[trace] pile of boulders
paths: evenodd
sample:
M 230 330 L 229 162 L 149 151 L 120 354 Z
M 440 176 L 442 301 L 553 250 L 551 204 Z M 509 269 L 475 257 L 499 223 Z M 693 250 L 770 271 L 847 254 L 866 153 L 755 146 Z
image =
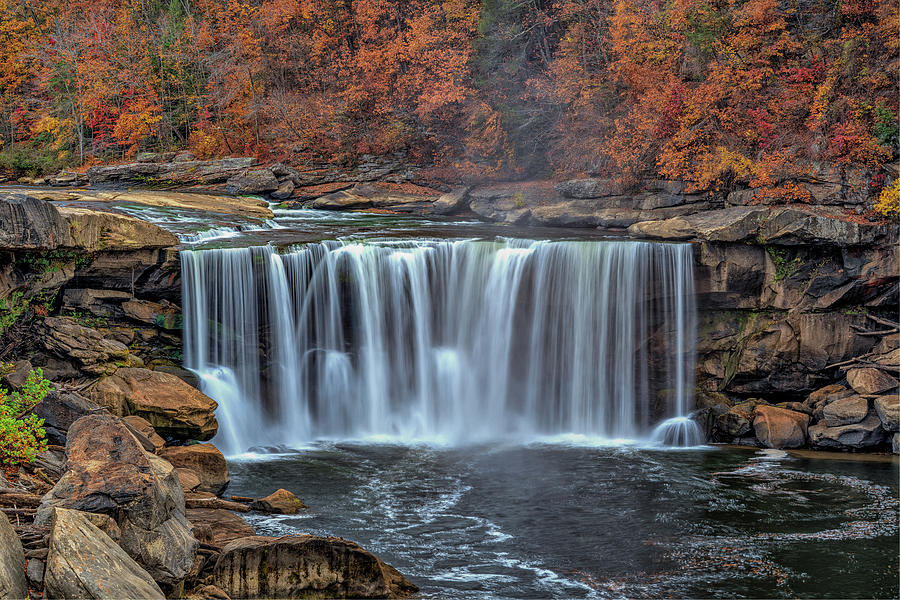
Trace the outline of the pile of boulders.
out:
M 772 404 L 762 399 L 750 399 L 732 404 L 724 394 L 702 393 L 698 400 L 700 413 L 706 421 L 713 440 L 774 448 L 790 448 L 807 447 L 847 451 L 892 449 L 894 453 L 900 453 L 900 384 L 896 376 L 900 367 L 900 348 L 896 348 L 896 334 L 880 343 L 881 353 L 872 352 L 863 360 L 848 361 L 846 376 L 841 382 L 825 386 L 809 394 L 804 400 Z
M 261 537 L 237 513 L 256 511 L 293 514 L 306 508 L 301 501 L 285 489 L 264 498 L 220 497 L 229 483 L 228 466 L 222 454 L 210 443 L 195 443 L 186 437 L 200 433 L 206 438 L 210 429 L 178 427 L 158 428 L 136 413 L 121 417 L 77 393 L 57 388 L 33 409 L 65 445 L 54 445 L 19 470 L 16 480 L 0 479 L 0 589 L 5 597 L 96 598 L 187 598 L 403 597 L 417 589 L 390 566 L 352 542 L 337 538 L 309 536 Z M 166 423 L 190 422 L 190 414 L 168 414 Z M 152 395 L 156 386 L 152 384 L 141 393 Z M 134 373 L 120 378 L 127 383 Z

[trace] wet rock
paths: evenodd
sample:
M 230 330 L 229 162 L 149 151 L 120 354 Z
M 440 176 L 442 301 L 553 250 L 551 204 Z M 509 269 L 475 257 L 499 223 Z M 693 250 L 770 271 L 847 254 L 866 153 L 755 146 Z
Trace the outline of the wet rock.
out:
M 338 210 L 347 209 L 381 208 L 405 212 L 425 210 L 432 207 L 438 196 L 435 191 L 424 189 L 414 192 L 408 192 L 400 188 L 368 183 L 360 183 L 349 188 L 321 196 L 312 201 L 309 206 L 313 208 Z
M 207 440 L 212 438 L 218 430 L 214 412 L 218 403 L 177 377 L 168 373 L 140 368 L 123 368 L 93 386 L 92 399 L 105 406 L 123 407 L 123 412 L 145 418 L 161 436 L 189 440 Z
M 897 388 L 900 382 L 880 369 L 865 367 L 863 368 L 856 368 L 848 370 L 847 375 L 848 382 L 855 391 L 862 395 L 871 395 L 880 394 L 891 390 Z
M 187 510 L 187 517 L 194 528 L 207 528 L 209 538 L 202 541 L 219 547 L 223 547 L 234 540 L 256 535 L 254 529 L 240 516 L 228 510 L 220 509 L 193 508 Z
M 68 470 L 50 492 L 44 496 L 35 520 L 38 524 L 47 522 L 54 508 L 66 508 L 104 514 L 113 518 L 121 531 L 119 545 L 133 558 L 144 567 L 157 582 L 175 584 L 184 578 L 193 565 L 197 543 L 191 534 L 185 515 L 184 496 L 173 467 L 164 460 L 145 451 L 122 421 L 111 415 L 90 415 L 77 420 L 69 430 L 66 452 Z
M 239 539 L 230 543 L 223 549 L 215 567 L 214 583 L 233 598 L 282 598 L 315 597 L 402 598 L 419 590 L 396 570 L 353 542 L 338 538 L 307 535 L 292 535 L 276 538 L 258 536 Z
M 755 408 L 753 425 L 756 436 L 762 444 L 770 448 L 797 448 L 805 445 L 809 418 L 806 414 L 771 406 L 762 405 Z
M 21 542 L 5 514 L 0 513 L 0 598 L 18 599 L 27 597 L 27 584 L 25 578 L 25 557 Z
M 53 511 L 49 551 L 44 579 L 47 597 L 63 599 L 95 599 L 149 598 L 165 599 L 164 594 L 149 574 L 142 569 L 124 550 L 78 511 L 57 508 Z
M 830 427 L 836 427 L 860 422 L 866 417 L 869 411 L 868 401 L 860 396 L 852 396 L 834 401 L 824 406 L 823 411 L 823 418 L 826 425 Z
M 265 497 L 258 499 L 251 504 L 252 509 L 263 512 L 282 514 L 296 514 L 301 510 L 307 508 L 305 504 L 290 491 L 284 489 L 280 489 Z
M 876 398 L 873 403 L 874 408 L 882 423 L 882 427 L 889 432 L 896 432 L 900 431 L 900 396 L 896 395 L 883 396 Z
M 823 422 L 810 427 L 808 431 L 810 443 L 815 447 L 847 450 L 848 449 L 861 449 L 881 445 L 888 439 L 888 434 L 881 426 L 881 421 L 873 411 L 869 413 L 867 417 L 858 423 L 836 427 L 829 427 Z
M 278 180 L 271 170 L 267 168 L 255 168 L 229 177 L 226 183 L 226 189 L 231 193 L 240 195 L 255 194 L 278 190 L 279 186 Z
M 198 475 L 200 481 L 199 490 L 219 494 L 224 491 L 230 480 L 227 464 L 223 455 L 213 444 L 195 444 L 184 446 L 174 446 L 162 449 L 159 454 L 177 468 L 189 469 Z

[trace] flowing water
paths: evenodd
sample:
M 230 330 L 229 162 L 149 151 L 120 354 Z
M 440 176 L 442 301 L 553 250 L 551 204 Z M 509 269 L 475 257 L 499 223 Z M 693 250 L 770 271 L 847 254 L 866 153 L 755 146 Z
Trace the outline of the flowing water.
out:
M 691 246 L 630 241 L 601 242 L 500 239 L 492 240 L 357 242 L 306 244 L 280 253 L 273 246 L 182 251 L 186 365 L 205 378 L 227 378 L 236 382 L 235 397 L 221 396 L 225 452 L 238 453 L 260 444 L 296 446 L 318 438 L 385 438 L 456 443 L 574 433 L 612 439 L 646 439 L 663 419 L 686 416 L 692 393 L 694 319 Z M 676 421 L 687 434 L 680 443 L 700 443 L 687 419 Z

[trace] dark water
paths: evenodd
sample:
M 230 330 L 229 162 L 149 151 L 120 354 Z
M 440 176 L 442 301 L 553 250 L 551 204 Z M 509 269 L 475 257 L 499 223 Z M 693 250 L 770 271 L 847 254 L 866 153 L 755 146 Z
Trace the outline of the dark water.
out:
M 291 532 L 337 535 L 357 541 L 405 573 L 428 598 L 805 597 L 865 597 L 894 598 L 898 596 L 898 463 L 790 457 L 735 449 L 662 450 L 584 447 L 556 444 L 446 449 L 369 444 L 323 444 L 295 454 L 232 461 L 232 495 L 263 495 L 282 487 L 295 491 L 312 509 L 302 516 L 249 516 L 259 534 L 280 535 Z

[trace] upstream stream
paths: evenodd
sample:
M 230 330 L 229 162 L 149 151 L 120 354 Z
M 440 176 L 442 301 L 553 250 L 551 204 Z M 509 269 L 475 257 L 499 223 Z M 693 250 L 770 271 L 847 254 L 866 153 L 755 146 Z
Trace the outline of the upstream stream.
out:
M 298 516 L 248 516 L 260 535 L 301 532 L 342 536 L 360 543 L 409 576 L 427 598 L 898 597 L 898 461 L 891 459 L 705 446 L 692 420 L 695 319 L 690 245 L 644 243 L 585 230 L 511 229 L 466 220 L 278 209 L 270 222 L 118 204 L 115 209 L 162 224 L 182 238 L 186 366 L 201 375 L 205 391 L 219 402 L 220 433 L 213 441 L 229 455 L 231 494 L 258 497 L 282 487 L 294 491 L 311 508 Z

